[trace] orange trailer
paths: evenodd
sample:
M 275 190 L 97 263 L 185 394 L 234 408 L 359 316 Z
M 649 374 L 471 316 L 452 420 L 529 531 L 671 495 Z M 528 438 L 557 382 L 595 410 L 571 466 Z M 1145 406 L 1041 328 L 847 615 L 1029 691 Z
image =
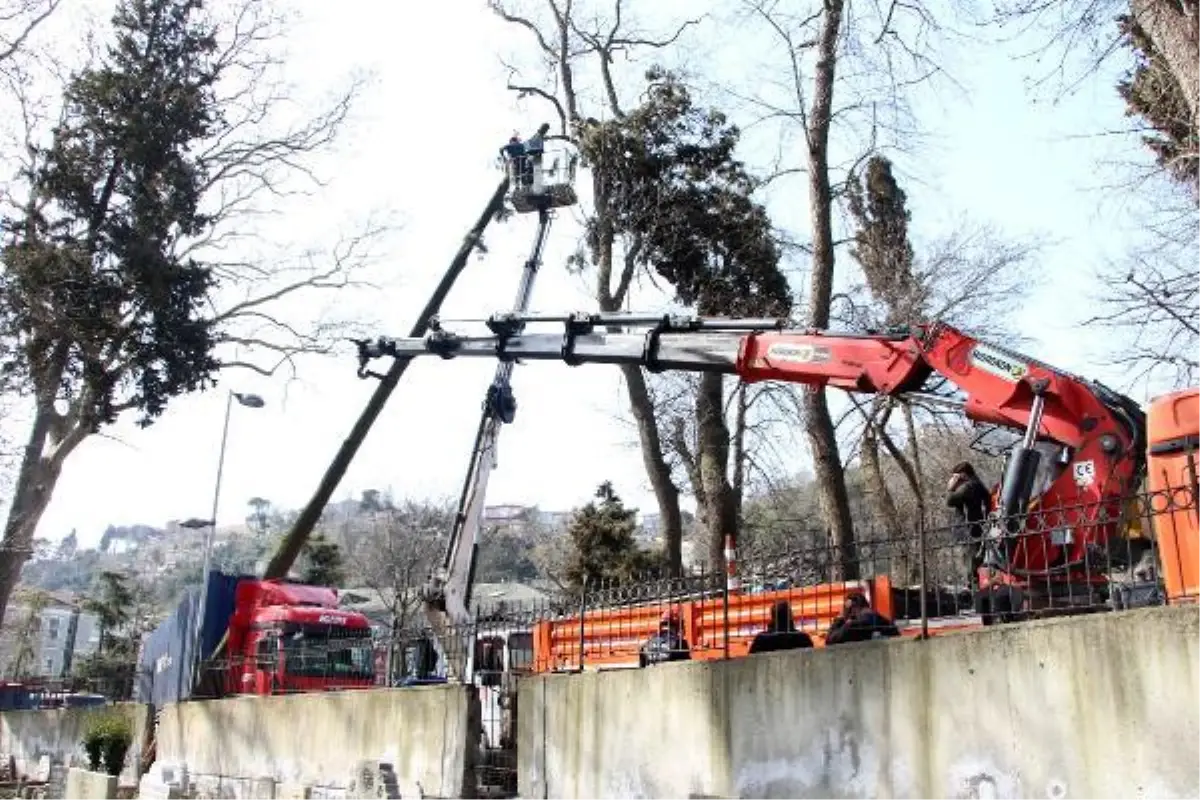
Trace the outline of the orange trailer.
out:
M 780 599 L 789 602 L 796 627 L 810 635 L 816 647 L 824 647 L 826 631 L 841 612 L 848 594 L 862 592 L 876 611 L 894 619 L 894 587 L 887 575 L 869 579 L 759 592 L 730 592 L 727 604 L 722 594 L 684 598 L 674 602 L 636 605 L 588 610 L 581 621 L 578 614 L 540 622 L 534 627 L 534 668 L 537 673 L 579 671 L 581 650 L 583 670 L 594 670 L 638 667 L 640 648 L 656 633 L 662 616 L 668 609 L 679 614 L 692 661 L 746 656 L 754 637 L 768 627 L 772 608 Z M 929 623 L 931 636 L 982 627 L 978 616 L 932 618 Z M 921 633 L 921 624 L 901 621 L 897 623 L 903 637 L 915 637 Z

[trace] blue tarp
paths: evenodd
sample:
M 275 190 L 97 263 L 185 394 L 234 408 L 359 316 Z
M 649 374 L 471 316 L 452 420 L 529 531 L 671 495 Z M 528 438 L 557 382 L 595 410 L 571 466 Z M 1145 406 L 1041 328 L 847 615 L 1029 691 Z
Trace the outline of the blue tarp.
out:
M 29 710 L 35 708 L 35 703 L 33 695 L 28 688 L 18 685 L 0 686 L 0 711 L 21 710 Z
M 146 637 L 139 662 L 134 696 L 138 701 L 150 703 L 157 707 L 189 698 L 193 691 L 190 672 L 194 655 L 195 622 L 200 602 L 200 586 L 186 590 L 178 605 L 171 615 Z M 205 658 L 210 657 L 224 636 L 234 609 L 237 583 L 251 576 L 232 576 L 210 571 L 205 618 L 200 634 L 201 650 Z

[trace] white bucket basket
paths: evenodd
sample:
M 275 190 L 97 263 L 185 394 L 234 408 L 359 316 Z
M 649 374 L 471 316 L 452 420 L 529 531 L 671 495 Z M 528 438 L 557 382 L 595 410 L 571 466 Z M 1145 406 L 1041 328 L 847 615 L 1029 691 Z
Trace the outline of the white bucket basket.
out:
M 579 200 L 573 186 L 578 162 L 578 154 L 566 142 L 546 142 L 544 151 L 539 154 L 530 154 L 515 158 L 506 158 L 505 165 L 510 184 L 509 199 L 517 213 L 525 213 L 573 205 Z

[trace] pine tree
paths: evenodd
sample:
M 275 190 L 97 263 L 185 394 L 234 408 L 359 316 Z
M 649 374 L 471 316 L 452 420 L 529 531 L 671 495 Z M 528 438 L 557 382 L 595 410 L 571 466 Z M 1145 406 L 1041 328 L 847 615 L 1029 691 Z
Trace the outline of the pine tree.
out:
M 304 567 L 302 571 L 302 580 L 306 583 L 322 586 L 338 587 L 346 580 L 344 559 L 339 545 L 319 533 L 310 538 L 304 547 Z
M 609 481 L 598 486 L 595 496 L 600 502 L 590 502 L 575 512 L 567 530 L 573 545 L 573 553 L 565 573 L 568 589 L 577 591 L 585 585 L 595 587 L 606 582 L 618 582 L 631 580 L 659 566 L 661 560 L 638 546 L 635 537 L 637 509 L 627 509 Z
M 870 158 L 862 181 L 854 174 L 847 183 L 847 196 L 850 213 L 857 227 L 851 255 L 862 267 L 870 293 L 885 309 L 885 328 L 916 321 L 923 299 L 921 288 L 914 272 L 914 252 L 908 234 L 910 215 L 906 205 L 907 197 L 894 178 L 891 162 L 887 158 L 877 155 Z

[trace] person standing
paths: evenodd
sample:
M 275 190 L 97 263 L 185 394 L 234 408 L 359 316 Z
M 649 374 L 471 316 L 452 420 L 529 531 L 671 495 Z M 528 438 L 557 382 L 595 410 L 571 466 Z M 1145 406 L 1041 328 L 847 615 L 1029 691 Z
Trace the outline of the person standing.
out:
M 983 565 L 983 543 L 984 525 L 990 509 L 990 494 L 970 463 L 965 461 L 954 466 L 948 483 L 947 506 L 955 511 L 959 521 L 956 527 L 956 538 L 965 539 L 967 550 L 965 562 L 968 584 L 973 591 L 978 589 L 978 571 Z
M 770 623 L 768 629 L 757 634 L 753 640 L 749 650 L 750 654 L 778 651 L 792 649 L 813 648 L 812 638 L 806 633 L 796 629 L 790 605 L 786 600 L 780 600 L 774 604 Z

